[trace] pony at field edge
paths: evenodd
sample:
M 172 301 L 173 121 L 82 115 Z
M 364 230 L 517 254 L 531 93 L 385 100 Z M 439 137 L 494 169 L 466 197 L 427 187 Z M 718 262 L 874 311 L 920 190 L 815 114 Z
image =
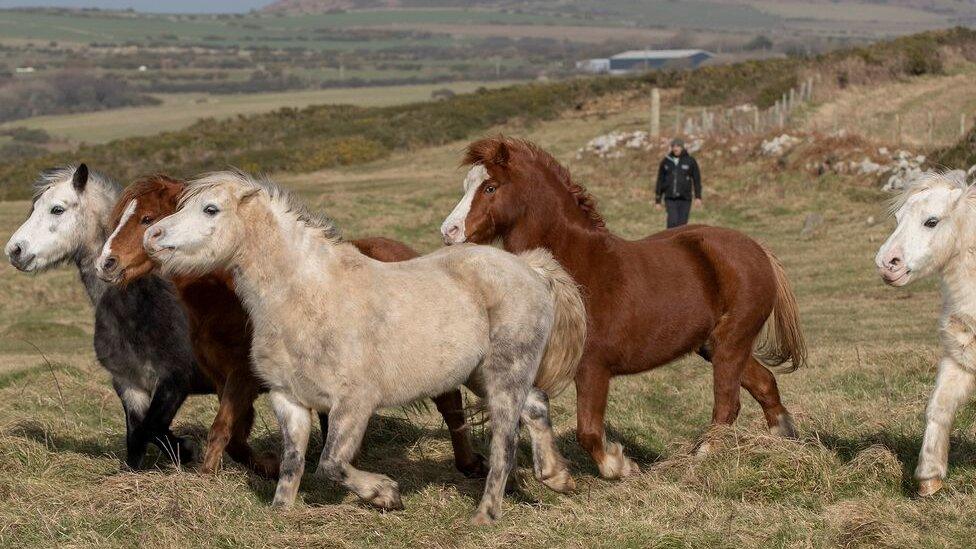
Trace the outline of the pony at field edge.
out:
M 926 425 L 918 462 L 914 475 L 919 484 L 919 495 L 928 496 L 940 491 L 947 473 L 950 430 L 957 410 L 971 396 L 976 385 L 976 280 L 971 273 L 976 272 L 976 256 L 972 253 L 976 242 L 976 186 L 966 186 L 964 172 L 947 174 L 926 173 L 908 185 L 895 202 L 892 209 L 897 221 L 897 227 L 879 250 L 875 259 L 879 274 L 887 284 L 898 287 L 903 286 L 932 274 L 938 274 L 941 279 L 944 297 L 939 326 L 943 348 L 935 384 L 926 411 Z
M 152 225 L 145 234 L 144 246 L 168 274 L 200 274 L 224 268 L 234 272 L 235 288 L 254 324 L 253 355 L 255 372 L 269 386 L 272 403 L 281 426 L 284 450 L 274 505 L 293 505 L 304 466 L 304 454 L 308 439 L 310 410 L 328 410 L 330 427 L 318 471 L 380 509 L 402 508 L 398 485 L 389 477 L 356 469 L 350 462 L 360 445 L 366 425 L 376 408 L 403 405 L 421 397 L 441 394 L 464 384 L 485 398 L 492 425 L 489 467 L 484 494 L 472 522 L 482 525 L 499 517 L 505 486 L 513 466 L 520 418 L 531 433 L 535 475 L 549 487 L 563 492 L 574 487 L 564 460 L 558 453 L 548 415 L 547 392 L 556 392 L 573 378 L 585 337 L 585 314 L 577 286 L 547 251 L 533 251 L 517 256 L 489 247 L 470 246 L 443 250 L 405 262 L 384 263 L 368 258 L 342 239 L 331 219 L 310 211 L 279 186 L 225 171 L 189 183 L 177 213 Z
M 188 443 L 170 431 L 170 424 L 188 395 L 213 393 L 212 385 L 193 360 L 187 320 L 171 284 L 157 276 L 147 276 L 124 288 L 109 286 L 96 276 L 94 263 L 110 231 L 111 212 L 121 189 L 116 183 L 81 164 L 44 171 L 34 185 L 35 192 L 29 217 L 11 237 L 4 250 L 11 264 L 23 272 L 40 272 L 69 261 L 74 263 L 94 308 L 94 348 L 99 363 L 111 374 L 113 387 L 121 400 L 126 420 L 126 463 L 133 469 L 141 467 L 148 443 L 155 444 L 179 463 L 193 461 L 193 452 Z
M 219 271 L 203 277 L 175 276 L 172 280 L 188 313 L 193 347 L 199 366 L 215 383 L 219 400 L 219 407 L 210 431 L 201 469 L 205 473 L 216 472 L 225 449 L 234 460 L 247 466 L 262 476 L 278 477 L 278 459 L 255 455 L 247 441 L 254 419 L 254 401 L 264 389 L 251 371 L 250 354 L 252 336 L 250 322 L 233 288 L 233 280 L 229 272 Z M 143 235 L 150 224 L 175 212 L 180 194 L 185 190 L 185 183 L 161 174 L 135 182 L 125 189 L 116 203 L 111 217 L 114 230 L 104 245 L 96 264 L 98 276 L 109 283 L 126 285 L 152 272 L 156 267 L 143 248 Z M 454 447 L 456 468 L 467 476 L 483 476 L 485 472 L 483 458 L 474 452 L 466 425 L 460 391 L 456 389 L 433 399 L 449 429 Z M 368 256 L 381 261 L 399 261 L 418 257 L 417 253 L 404 244 L 386 238 L 367 238 L 350 242 Z M 319 414 L 323 431 L 327 430 L 327 415 Z
M 513 254 L 540 247 L 549 249 L 583 289 L 590 333 L 576 379 L 578 402 L 578 441 L 595 461 L 603 478 L 618 478 L 638 471 L 637 465 L 623 454 L 622 446 L 606 442 L 604 421 L 610 380 L 615 375 L 634 374 L 660 366 L 694 351 L 713 363 L 713 424 L 732 424 L 738 415 L 740 385 L 760 403 L 772 434 L 796 436 L 792 418 L 781 402 L 774 375 L 765 367 L 792 361 L 793 370 L 804 364 L 805 349 L 794 295 L 780 262 L 761 245 L 738 231 L 704 226 L 684 226 L 635 241 L 624 240 L 608 231 L 593 199 L 550 154 L 530 142 L 501 136 L 470 143 L 464 162 L 471 167 L 464 182 L 464 196 L 440 228 L 446 244 L 500 242 Z M 754 356 L 754 346 L 768 319 L 768 330 Z M 706 440 L 697 450 L 704 453 L 710 446 Z

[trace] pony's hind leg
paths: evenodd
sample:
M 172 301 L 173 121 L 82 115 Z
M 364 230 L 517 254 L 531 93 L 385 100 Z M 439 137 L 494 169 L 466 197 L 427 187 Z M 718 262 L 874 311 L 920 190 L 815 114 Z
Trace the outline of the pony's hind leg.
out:
M 573 491 L 576 486 L 567 466 L 567 462 L 560 453 L 555 443 L 555 437 L 549 417 L 548 396 L 542 391 L 533 387 L 529 392 L 521 416 L 522 421 L 528 429 L 531 437 L 534 474 L 537 479 L 552 490 L 563 493 Z
M 305 457 L 311 426 L 311 411 L 291 400 L 285 393 L 278 391 L 272 391 L 270 395 L 273 408 L 279 423 L 282 436 L 282 457 L 280 467 L 278 483 L 272 505 L 278 507 L 289 507 L 294 504 L 304 469 Z
M 483 478 L 487 473 L 487 468 L 484 457 L 474 451 L 473 446 L 464 413 L 462 396 L 458 389 L 433 398 L 434 403 L 444 419 L 449 431 L 455 458 L 455 468 L 469 478 Z
M 354 493 L 364 501 L 381 509 L 396 510 L 403 508 L 397 483 L 385 475 L 363 471 L 355 468 L 350 463 L 360 447 L 367 426 L 374 408 L 366 405 L 361 400 L 350 398 L 334 405 L 329 412 L 329 430 L 316 475 L 324 476 L 342 485 Z
M 955 414 L 959 406 L 970 397 L 976 385 L 976 378 L 973 371 L 964 368 L 950 357 L 943 357 L 940 364 L 935 387 L 926 410 L 926 426 L 915 477 L 919 482 L 919 494 L 925 496 L 932 495 L 940 490 L 947 473 L 948 459 L 949 435 Z
M 742 373 L 741 384 L 761 406 L 771 434 L 788 438 L 797 438 L 796 429 L 791 415 L 782 403 L 774 375 L 753 357 L 750 357 Z

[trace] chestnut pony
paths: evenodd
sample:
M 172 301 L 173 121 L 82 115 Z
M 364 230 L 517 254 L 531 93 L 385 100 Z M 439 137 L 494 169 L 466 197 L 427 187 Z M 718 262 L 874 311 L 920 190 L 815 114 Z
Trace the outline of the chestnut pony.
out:
M 516 253 L 539 247 L 548 248 L 582 288 L 587 311 L 589 329 L 585 351 L 576 378 L 578 401 L 578 441 L 596 462 L 603 477 L 618 478 L 638 471 L 637 465 L 623 455 L 622 446 L 606 442 L 604 426 L 609 384 L 613 376 L 639 373 L 660 366 L 694 351 L 713 363 L 713 424 L 731 424 L 738 416 L 740 385 L 760 403 L 770 430 L 781 436 L 796 436 L 791 416 L 782 404 L 774 376 L 764 365 L 777 366 L 792 361 L 790 372 L 804 364 L 806 353 L 794 294 L 781 264 L 765 247 L 735 230 L 698 225 L 673 229 L 636 241 L 625 240 L 609 232 L 592 198 L 551 155 L 530 142 L 501 136 L 470 143 L 463 163 L 472 166 L 464 183 L 464 196 L 440 228 L 447 245 L 464 242 L 487 243 L 500 240 L 506 250 Z M 710 449 L 707 441 L 698 448 L 701 453 Z
M 210 431 L 201 471 L 210 473 L 217 469 L 225 449 L 233 459 L 263 476 L 275 478 L 278 474 L 278 459 L 271 456 L 256 456 L 247 441 L 254 419 L 253 402 L 264 389 L 251 370 L 250 361 L 252 330 L 248 317 L 234 291 L 233 280 L 228 272 L 220 272 L 202 277 L 175 277 L 173 281 L 189 317 L 193 349 L 201 369 L 214 381 L 219 399 L 219 409 Z M 175 213 L 179 197 L 185 187 L 185 183 L 160 174 L 136 182 L 124 190 L 116 204 L 112 216 L 114 231 L 106 242 L 96 263 L 98 275 L 109 283 L 126 284 L 152 272 L 156 267 L 143 248 L 143 233 L 152 222 Z M 434 399 L 450 430 L 457 469 L 469 476 L 485 476 L 484 458 L 474 452 L 466 427 L 461 394 L 456 390 Z M 405 244 L 385 238 L 368 238 L 351 242 L 364 253 L 377 260 L 390 262 L 411 259 L 419 255 Z M 327 428 L 327 416 L 320 415 L 323 431 Z

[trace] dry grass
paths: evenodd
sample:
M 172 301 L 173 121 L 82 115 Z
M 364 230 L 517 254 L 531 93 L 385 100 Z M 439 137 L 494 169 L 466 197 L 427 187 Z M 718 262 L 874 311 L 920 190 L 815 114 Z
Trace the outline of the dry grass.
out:
M 725 449 L 703 460 L 689 458 L 688 450 L 707 425 L 711 403 L 711 370 L 698 358 L 687 358 L 653 373 L 614 380 L 609 407 L 610 432 L 641 465 L 645 473 L 621 482 L 603 482 L 573 440 L 575 401 L 571 391 L 554 401 L 554 419 L 562 448 L 572 462 L 580 491 L 567 497 L 551 494 L 532 479 L 527 446 L 521 447 L 518 480 L 497 526 L 479 529 L 467 524 L 483 485 L 454 473 L 445 429 L 434 413 L 391 411 L 373 420 L 359 463 L 364 468 L 393 474 L 404 489 L 405 512 L 382 514 L 363 507 L 342 490 L 310 476 L 303 483 L 297 508 L 284 512 L 268 508 L 274 485 L 248 476 L 232 464 L 214 478 L 176 470 L 159 459 L 156 471 L 132 473 L 121 468 L 124 427 L 118 402 L 90 350 L 91 318 L 73 273 L 62 271 L 31 277 L 0 267 L 0 333 L 45 334 L 35 339 L 53 363 L 53 368 L 23 343 L 0 336 L 0 526 L 0 546 L 229 546 L 630 547 L 904 547 L 969 546 L 976 531 L 970 512 L 976 502 L 976 447 L 971 406 L 957 420 L 947 490 L 931 500 L 914 500 L 910 478 L 922 432 L 921 412 L 934 378 L 938 293 L 930 282 L 900 292 L 883 287 L 872 270 L 872 256 L 890 227 L 864 223 L 870 215 L 883 220 L 884 195 L 851 179 L 778 170 L 762 159 L 715 160 L 704 165 L 707 210 L 694 213 L 695 220 L 739 228 L 767 243 L 782 258 L 797 290 L 811 353 L 809 368 L 779 379 L 785 401 L 797 417 L 802 440 L 791 442 L 765 436 L 758 406 L 746 396 L 737 429 L 718 432 Z M 289 177 L 284 182 L 336 217 L 349 235 L 386 234 L 430 251 L 438 245 L 436 227 L 458 198 L 462 173 L 456 167 L 462 143 L 398 156 L 366 167 Z M 529 128 L 505 128 L 549 147 L 598 198 L 612 230 L 633 238 L 663 227 L 663 216 L 650 209 L 650 166 L 657 159 L 632 156 L 609 161 L 573 160 L 575 149 L 591 137 L 612 128 L 635 126 L 642 110 L 635 106 L 614 115 L 570 118 Z M 215 408 L 214 398 L 193 397 L 177 419 L 175 429 L 202 441 Z M 259 447 L 278 448 L 277 430 L 263 400 L 254 436 Z M 0 227 L 8 233 L 24 215 L 27 203 L 0 203 Z M 810 239 L 799 236 L 806 214 L 815 211 L 825 216 L 825 226 Z M 484 445 L 484 429 L 474 430 Z

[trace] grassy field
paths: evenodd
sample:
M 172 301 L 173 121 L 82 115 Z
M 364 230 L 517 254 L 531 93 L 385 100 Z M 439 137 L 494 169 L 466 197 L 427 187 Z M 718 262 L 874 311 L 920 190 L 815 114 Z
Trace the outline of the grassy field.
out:
M 574 442 L 575 401 L 572 389 L 553 401 L 554 423 L 580 489 L 563 497 L 546 491 L 532 477 L 527 444 L 523 441 L 516 481 L 497 526 L 474 529 L 467 523 L 484 485 L 453 472 L 447 434 L 438 416 L 428 412 L 392 410 L 373 420 L 358 462 L 365 469 L 392 474 L 404 489 L 405 512 L 382 514 L 364 507 L 330 483 L 306 476 L 296 508 L 284 512 L 268 508 L 274 484 L 250 477 L 232 463 L 214 478 L 172 468 L 162 458 L 151 471 L 134 473 L 122 468 L 124 426 L 118 401 L 90 349 L 91 312 L 74 272 L 66 269 L 31 277 L 0 267 L 0 483 L 0 546 L 207 546 L 652 547 L 925 547 L 970 546 L 976 529 L 969 513 L 976 502 L 976 450 L 973 406 L 966 407 L 957 419 L 946 492 L 927 501 L 914 498 L 911 478 L 922 431 L 922 410 L 934 378 L 938 292 L 931 282 L 898 291 L 883 287 L 873 270 L 872 257 L 890 229 L 890 222 L 867 224 L 868 217 L 885 220 L 886 196 L 859 178 L 817 177 L 776 168 L 773 161 L 747 155 L 715 155 L 716 143 L 699 156 L 706 178 L 706 210 L 694 212 L 695 220 L 740 229 L 768 244 L 782 258 L 794 283 L 811 352 L 809 368 L 778 379 L 786 403 L 797 417 L 801 440 L 788 442 L 765 436 L 759 407 L 744 394 L 742 416 L 723 451 L 699 461 L 688 452 L 707 425 L 711 408 L 711 370 L 699 358 L 687 358 L 653 373 L 614 380 L 609 409 L 609 432 L 641 466 L 644 473 L 620 482 L 604 482 Z M 348 236 L 378 234 L 396 237 L 427 251 L 438 248 L 437 226 L 460 196 L 459 143 L 395 155 L 369 165 L 280 178 L 312 204 L 334 215 Z M 632 154 L 614 160 L 576 159 L 576 149 L 600 132 L 642 124 L 642 105 L 613 103 L 613 108 L 526 127 L 518 124 L 495 129 L 532 138 L 553 151 L 596 196 L 612 230 L 631 238 L 647 234 L 664 226 L 663 216 L 650 208 L 649 176 L 654 158 Z M 174 429 L 202 442 L 216 405 L 213 397 L 193 397 L 178 416 Z M 278 431 L 263 396 L 254 438 L 261 448 L 278 449 Z M 9 234 L 26 214 L 27 202 L 0 202 L 0 233 Z M 825 223 L 809 237 L 799 236 L 806 216 L 813 211 L 823 215 Z M 474 428 L 479 444 L 484 446 L 485 427 Z M 322 441 L 314 438 L 310 470 Z
M 430 100 L 432 91 L 448 88 L 456 93 L 467 93 L 482 87 L 492 88 L 510 85 L 511 81 L 493 82 L 460 82 L 456 83 L 348 88 L 273 93 L 221 95 L 203 94 L 159 94 L 162 104 L 146 107 L 136 107 L 77 114 L 42 116 L 0 124 L 0 128 L 23 127 L 45 130 L 53 136 L 79 143 L 102 143 L 125 137 L 148 135 L 185 128 L 202 118 L 223 118 L 268 112 L 285 107 L 299 108 L 320 104 L 350 104 L 360 106 L 386 106 Z

